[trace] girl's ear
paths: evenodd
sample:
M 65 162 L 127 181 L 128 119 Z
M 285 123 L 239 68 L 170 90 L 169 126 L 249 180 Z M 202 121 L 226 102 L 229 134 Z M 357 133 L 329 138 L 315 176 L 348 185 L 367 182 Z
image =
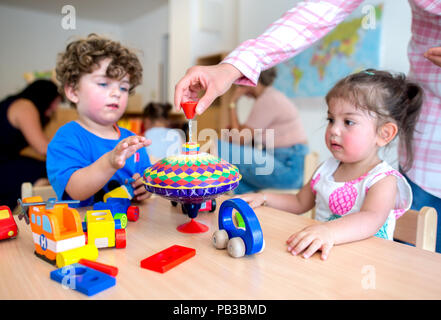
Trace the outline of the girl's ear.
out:
M 77 90 L 71 85 L 66 84 L 64 87 L 64 91 L 67 98 L 67 99 L 73 103 L 77 104 L 79 102 L 78 93 L 77 95 Z
M 392 141 L 397 134 L 398 132 L 398 128 L 396 124 L 392 122 L 387 122 L 379 128 L 377 143 L 379 147 L 382 147 L 386 145 Z

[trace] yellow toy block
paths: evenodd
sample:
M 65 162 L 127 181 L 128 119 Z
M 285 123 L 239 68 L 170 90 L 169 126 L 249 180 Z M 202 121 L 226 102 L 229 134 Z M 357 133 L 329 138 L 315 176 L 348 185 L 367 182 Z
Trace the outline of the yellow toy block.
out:
M 110 210 L 90 210 L 86 212 L 87 222 L 88 244 L 94 244 L 98 248 L 111 247 L 115 247 L 115 223 Z
M 104 202 L 107 202 L 107 199 L 110 198 L 125 198 L 131 200 L 132 198 L 132 196 L 130 192 L 127 187 L 128 186 L 123 185 L 105 194 L 103 197 Z
M 97 247 L 93 244 L 87 244 L 85 246 L 65 251 L 57 254 L 56 259 L 56 264 L 59 269 L 67 265 L 70 265 L 78 262 L 82 259 L 95 260 L 98 258 L 98 251 Z

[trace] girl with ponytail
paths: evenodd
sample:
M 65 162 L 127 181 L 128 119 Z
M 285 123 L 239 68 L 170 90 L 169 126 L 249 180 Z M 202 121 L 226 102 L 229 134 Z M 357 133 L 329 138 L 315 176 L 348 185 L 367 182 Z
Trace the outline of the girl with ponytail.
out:
M 325 136 L 325 142 L 333 157 L 321 164 L 309 182 L 295 195 L 267 194 L 251 194 L 240 196 L 254 208 L 263 204 L 300 215 L 316 206 L 316 220 L 322 221 L 294 233 L 287 240 L 287 249 L 294 255 L 302 254 L 306 259 L 320 249 L 322 259 L 326 259 L 333 245 L 360 240 L 374 235 L 386 239 L 392 240 L 396 220 L 411 207 L 412 199 L 412 192 L 406 178 L 379 157 L 379 150 L 386 146 L 398 136 L 407 156 L 402 170 L 410 168 L 413 160 L 412 147 L 412 137 L 422 104 L 423 92 L 419 84 L 408 81 L 403 74 L 394 75 L 388 72 L 369 69 L 341 79 L 329 92 L 326 97 L 328 108 L 328 124 Z

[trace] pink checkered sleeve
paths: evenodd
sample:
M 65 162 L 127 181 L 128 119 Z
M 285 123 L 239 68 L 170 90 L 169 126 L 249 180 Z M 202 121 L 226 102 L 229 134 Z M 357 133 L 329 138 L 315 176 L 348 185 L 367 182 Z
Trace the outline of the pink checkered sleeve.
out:
M 302 2 L 292 9 L 288 11 L 279 19 L 270 25 L 266 31 L 256 39 L 251 39 L 244 42 L 226 57 L 222 62 L 231 64 L 241 71 L 244 76 L 237 80 L 235 83 L 245 85 L 256 85 L 261 71 L 265 70 L 277 64 L 294 56 L 324 36 L 345 19 L 345 17 L 358 7 L 363 0 L 356 0 L 352 1 L 342 0 L 312 0 Z
M 406 174 L 411 180 L 423 189 L 437 197 L 441 198 L 441 117 L 441 68 L 424 57 L 424 53 L 431 47 L 441 46 L 441 1 L 425 0 L 413 0 L 409 2 L 412 12 L 412 37 L 408 47 L 408 54 L 410 65 L 409 78 L 419 83 L 424 90 L 424 98 L 420 116 L 414 132 L 413 151 L 414 160 L 411 168 Z M 405 150 L 400 147 L 399 152 L 400 165 L 404 165 L 406 158 Z

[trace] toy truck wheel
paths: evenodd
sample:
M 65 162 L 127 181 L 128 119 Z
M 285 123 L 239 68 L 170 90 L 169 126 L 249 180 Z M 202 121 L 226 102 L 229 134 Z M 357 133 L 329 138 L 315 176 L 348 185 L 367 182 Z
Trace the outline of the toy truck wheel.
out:
M 214 246 L 218 249 L 223 249 L 227 248 L 227 244 L 229 239 L 226 230 L 222 229 L 223 230 L 218 230 L 213 233 L 212 238 L 212 242 Z
M 118 213 L 113 216 L 114 220 L 115 220 L 119 219 L 121 224 L 121 228 L 125 229 L 127 227 L 127 223 L 128 219 L 127 215 L 122 213 Z
M 246 247 L 244 241 L 239 237 L 234 237 L 228 241 L 227 252 L 228 250 L 229 255 L 235 258 L 243 257 L 244 256 L 246 251 Z
M 116 230 L 115 231 L 115 247 L 118 248 L 126 248 L 126 233 L 125 229 L 118 229 Z
M 135 206 L 129 206 L 129 207 L 127 211 L 127 217 L 129 221 L 137 221 L 139 218 L 139 207 Z
M 212 206 L 210 211 L 208 212 L 214 212 L 216 209 L 216 201 L 217 200 L 213 199 L 211 201 Z

